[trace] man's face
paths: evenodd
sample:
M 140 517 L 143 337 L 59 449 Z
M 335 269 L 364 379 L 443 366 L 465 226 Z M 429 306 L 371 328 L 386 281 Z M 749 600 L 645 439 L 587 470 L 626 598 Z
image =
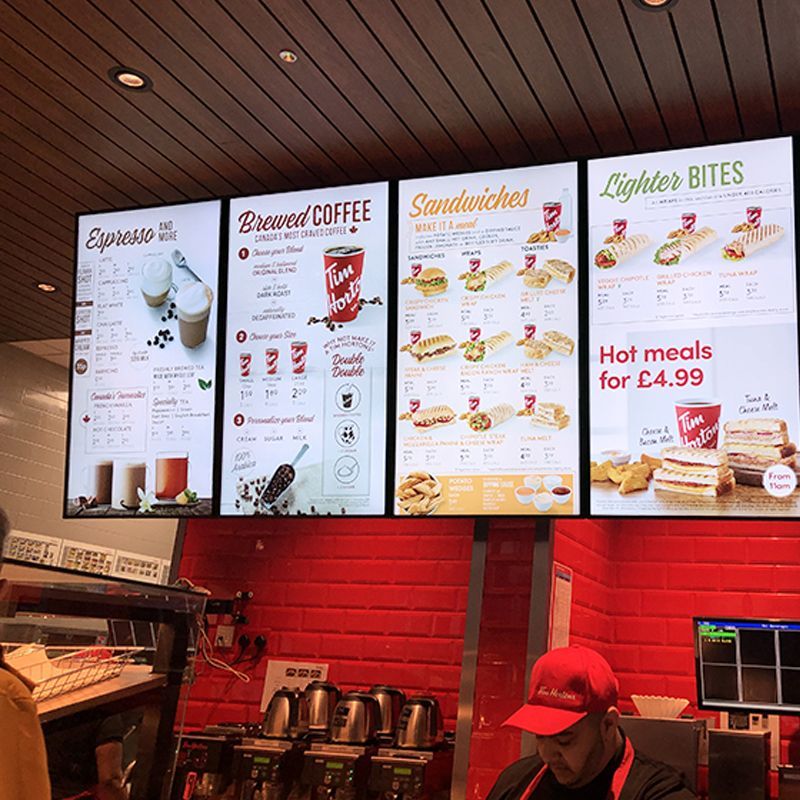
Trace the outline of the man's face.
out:
M 604 715 L 591 714 L 558 735 L 550 736 L 536 736 L 537 751 L 540 757 L 552 772 L 559 784 L 575 788 L 582 786 L 592 780 L 604 768 L 614 751 L 614 746 L 608 744 L 616 729 Z

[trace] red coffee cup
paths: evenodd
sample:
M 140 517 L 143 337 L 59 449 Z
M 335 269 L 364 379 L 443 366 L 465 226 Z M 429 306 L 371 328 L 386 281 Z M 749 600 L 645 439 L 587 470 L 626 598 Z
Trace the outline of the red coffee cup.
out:
M 421 405 L 421 401 L 417 398 L 409 399 L 409 410 L 412 414 L 418 411 Z
M 354 320 L 358 316 L 360 294 L 364 257 L 364 248 L 356 246 L 343 245 L 326 248 L 323 255 L 326 291 L 328 306 L 328 316 L 332 322 L 346 322 Z
M 524 401 L 526 410 L 534 410 L 536 403 L 536 394 L 526 394 L 524 397 Z
M 304 373 L 306 366 L 308 346 L 307 342 L 301 341 L 293 341 L 290 347 L 290 351 L 292 366 L 292 371 L 295 375 Z
M 477 342 L 480 340 L 481 332 L 481 327 L 471 327 L 469 330 L 469 338 L 471 342 Z
M 762 207 L 758 206 L 751 206 L 746 209 L 747 222 L 751 224 L 756 228 L 760 226 L 762 213 Z
M 524 269 L 531 269 L 535 268 L 536 262 L 536 253 L 530 253 L 524 255 Z
M 278 366 L 279 350 L 275 348 L 267 348 L 265 351 L 265 356 L 266 374 L 273 375 L 277 373 Z
M 413 263 L 410 265 L 410 269 L 412 277 L 417 277 L 421 273 L 422 269 L 422 263 Z
M 421 331 L 417 330 L 411 330 L 410 333 L 410 341 L 412 345 L 420 341 L 422 335 Z
M 469 258 L 469 268 L 471 272 L 476 272 L 480 269 L 481 259 L 479 258 Z
M 676 401 L 675 406 L 679 439 L 682 446 L 706 449 L 717 449 L 721 406 L 720 401 L 695 398 Z
M 560 221 L 562 210 L 562 204 L 559 202 L 545 202 L 543 205 L 543 211 L 544 227 L 546 231 L 556 231 L 560 229 Z
M 469 396 L 468 403 L 469 411 L 473 413 L 477 411 L 480 405 L 480 396 Z
M 536 330 L 536 324 L 524 324 L 524 339 L 531 339 L 535 338 Z
M 694 233 L 695 229 L 697 216 L 695 212 L 684 212 L 681 216 L 681 228 L 688 233 Z
M 613 228 L 613 234 L 619 236 L 625 237 L 628 223 L 627 219 L 623 219 L 615 219 L 612 224 Z
M 252 354 L 243 352 L 244 353 L 240 353 L 239 361 L 240 365 L 240 373 L 241 377 L 246 377 L 250 376 L 251 365 L 252 359 Z

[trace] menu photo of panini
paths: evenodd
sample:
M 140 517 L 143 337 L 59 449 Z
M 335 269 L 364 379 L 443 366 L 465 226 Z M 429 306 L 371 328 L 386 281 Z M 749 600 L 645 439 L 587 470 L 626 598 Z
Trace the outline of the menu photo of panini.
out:
M 406 344 L 400 347 L 400 352 L 409 352 L 412 357 L 419 363 L 424 363 L 431 360 L 445 357 L 457 351 L 457 342 L 450 336 L 445 334 L 441 334 L 421 339 L 413 344 Z
M 554 351 L 566 356 L 569 356 L 573 354 L 575 346 L 574 340 L 565 333 L 555 330 L 550 330 L 543 333 L 542 337 L 542 341 Z
M 742 419 L 730 420 L 723 425 L 724 437 L 722 447 L 727 452 L 729 464 L 738 483 L 763 487 L 764 472 L 771 466 L 781 464 L 795 470 L 797 447 L 791 442 L 785 420 L 776 418 L 748 418 Z
M 476 341 L 471 341 L 464 344 L 463 353 L 465 360 L 474 363 L 480 363 L 484 361 L 489 357 L 512 343 L 512 334 L 507 331 L 503 331 L 498 334 Z
M 562 259 L 547 259 L 542 266 L 542 270 L 550 275 L 554 278 L 564 283 L 569 284 L 573 281 L 576 274 L 576 268 L 568 262 Z
M 735 262 L 740 261 L 775 243 L 783 237 L 785 229 L 776 223 L 763 225 L 743 233 L 735 239 L 723 247 L 722 254 L 724 259 Z
M 695 254 L 718 238 L 717 232 L 711 228 L 706 226 L 694 232 L 669 240 L 658 248 L 654 253 L 653 263 L 660 266 L 676 266 L 687 258 Z
M 468 274 L 465 283 L 465 290 L 472 292 L 482 292 L 514 271 L 513 264 L 505 259 L 497 264 L 483 270 Z
M 536 289 L 542 289 L 547 287 L 551 280 L 552 275 L 543 269 L 530 268 L 521 270 L 516 274 L 523 278 L 523 283 L 527 288 Z
M 494 429 L 501 424 L 516 416 L 516 410 L 510 403 L 500 403 L 482 411 L 475 412 L 469 417 L 468 424 L 471 430 L 475 432 L 485 432 Z
M 725 449 L 706 449 L 681 446 L 664 447 L 661 454 L 662 466 L 654 471 L 654 488 L 661 491 L 696 496 L 717 497 L 732 491 L 736 484 L 734 474 L 729 465 L 728 454 Z
M 448 290 L 448 279 L 446 273 L 441 268 L 435 267 L 424 268 L 417 276 L 402 279 L 401 284 L 405 285 L 412 284 L 416 290 L 426 297 L 444 293 Z
M 650 246 L 652 242 L 648 234 L 634 234 L 617 243 L 613 243 L 603 248 L 595 255 L 594 264 L 600 269 L 610 269 L 615 267 L 627 260 L 632 258 Z
M 566 412 L 565 405 L 553 402 L 538 402 L 534 413 L 531 417 L 531 424 L 536 427 L 540 427 L 558 430 L 566 428 L 570 422 L 570 417 Z
M 422 431 L 426 431 L 450 425 L 456 423 L 456 412 L 448 405 L 442 404 L 419 409 L 411 414 L 411 422 L 415 430 Z

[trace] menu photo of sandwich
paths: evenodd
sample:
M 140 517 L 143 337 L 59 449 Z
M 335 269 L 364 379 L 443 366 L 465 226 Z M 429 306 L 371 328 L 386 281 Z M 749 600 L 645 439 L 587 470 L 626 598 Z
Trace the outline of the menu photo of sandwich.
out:
M 571 356 L 575 348 L 575 341 L 565 333 L 555 330 L 544 331 L 541 339 L 531 338 L 522 338 L 516 344 L 523 347 L 523 355 L 527 358 L 535 360 L 544 360 L 550 357 L 555 352 L 565 356 Z
M 566 413 L 566 409 L 563 404 L 552 402 L 538 402 L 534 413 L 531 417 L 531 424 L 535 427 L 539 427 L 557 430 L 561 430 L 567 427 L 570 423 L 570 416 Z
M 443 404 L 438 404 L 425 408 L 421 408 L 415 411 L 410 414 L 410 420 L 415 430 L 420 431 L 426 431 L 450 425 L 456 423 L 456 413 L 449 405 Z
M 433 336 L 421 339 L 414 343 L 401 346 L 400 352 L 408 352 L 419 363 L 425 363 L 431 360 L 445 357 L 457 351 L 457 343 L 450 335 L 443 334 Z
M 414 288 L 423 295 L 427 297 L 445 293 L 448 288 L 448 279 L 445 271 L 437 267 L 429 267 L 420 271 L 416 274 L 402 279 L 400 284 L 405 285 L 413 284 Z
M 553 259 L 546 260 L 542 266 L 542 270 L 550 275 L 554 278 L 564 283 L 569 284 L 574 280 L 576 274 L 576 270 L 574 266 L 568 262 L 562 259 Z
M 747 418 L 730 420 L 723 425 L 724 437 L 722 448 L 727 453 L 728 461 L 738 484 L 742 484 L 763 487 L 764 472 L 772 466 L 781 464 L 795 470 L 797 446 L 790 441 L 786 421 L 776 418 Z
M 512 343 L 512 334 L 506 330 L 485 339 L 463 343 L 463 354 L 466 361 L 474 363 L 480 363 L 486 360 L 490 356 L 498 352 Z
M 476 293 L 483 292 L 507 276 L 513 273 L 514 269 L 512 263 L 505 259 L 497 264 L 483 270 L 469 273 L 465 273 L 465 290 Z
M 718 497 L 732 491 L 737 483 L 729 464 L 728 454 L 725 449 L 709 449 L 680 446 L 668 446 L 661 451 L 662 466 L 654 471 L 654 490 L 659 491 L 670 492 L 695 496 Z
M 687 258 L 695 254 L 718 238 L 717 232 L 708 226 L 701 228 L 695 232 L 685 234 L 669 239 L 655 251 L 653 263 L 660 266 L 676 266 Z
M 652 244 L 651 239 L 647 234 L 633 234 L 618 242 L 610 244 L 602 249 L 595 255 L 594 262 L 595 266 L 600 269 L 611 269 L 639 254 Z
M 743 233 L 722 248 L 722 255 L 724 259 L 731 261 L 738 262 L 775 243 L 783 237 L 785 229 L 777 224 L 771 223 L 754 228 Z

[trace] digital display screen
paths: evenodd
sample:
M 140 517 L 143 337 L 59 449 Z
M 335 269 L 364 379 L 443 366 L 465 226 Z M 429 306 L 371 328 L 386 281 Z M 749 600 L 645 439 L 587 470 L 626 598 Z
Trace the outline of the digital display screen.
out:
M 737 620 L 694 619 L 698 696 L 701 707 L 734 711 L 738 710 L 780 714 L 800 714 L 800 622 Z
M 199 516 L 212 514 L 218 295 L 221 201 L 211 201 L 128 211 L 81 215 L 78 219 L 68 453 L 65 516 Z
M 327 761 L 325 764 L 325 769 L 340 770 L 344 769 L 344 763 L 342 762 Z
M 571 163 L 502 171 L 402 181 L 399 188 L 397 410 L 394 512 L 399 515 L 571 515 L 579 510 L 578 307 L 577 164 Z
M 591 513 L 599 515 L 749 517 L 800 517 L 796 449 L 800 428 L 792 140 L 784 138 L 593 160 L 588 165 L 590 340 Z
M 395 767 L 393 771 L 394 774 L 400 776 L 412 776 L 412 771 L 410 768 L 402 767 Z
M 272 757 L 260 756 L 253 756 L 253 764 L 258 765 L 263 765 L 265 766 L 270 764 L 272 760 Z
M 380 183 L 235 199 L 231 201 L 230 220 L 221 510 L 222 515 L 293 514 L 377 515 L 385 511 L 385 494 L 388 216 L 388 184 Z

